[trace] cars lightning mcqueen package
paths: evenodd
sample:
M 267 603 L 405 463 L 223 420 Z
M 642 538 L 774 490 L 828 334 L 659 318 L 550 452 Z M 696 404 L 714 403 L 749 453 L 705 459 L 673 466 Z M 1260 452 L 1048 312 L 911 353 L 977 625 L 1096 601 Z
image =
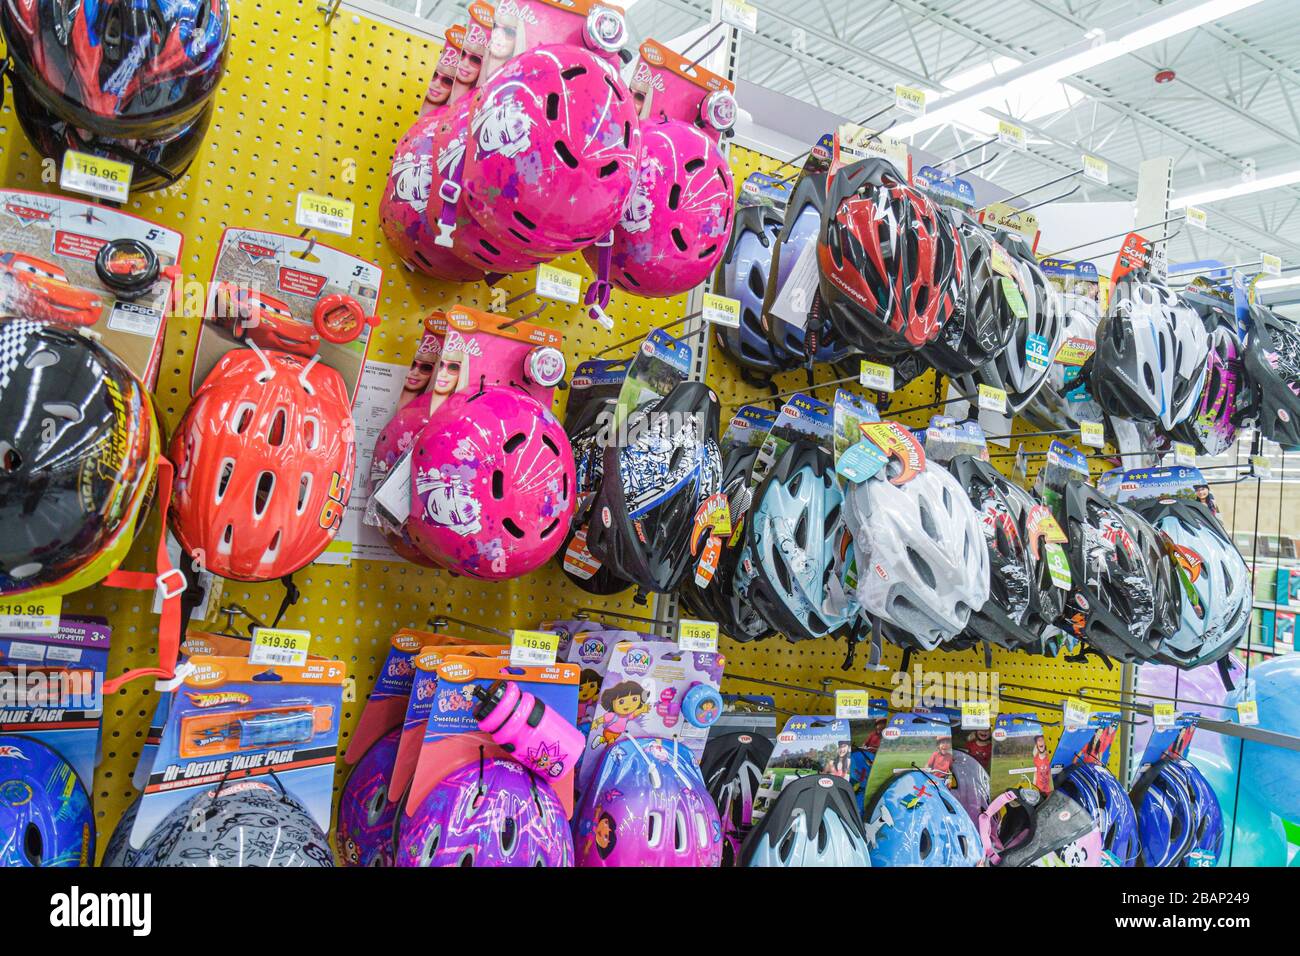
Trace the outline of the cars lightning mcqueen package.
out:
M 375 312 L 383 272 L 378 266 L 310 239 L 249 229 L 229 228 L 224 232 L 209 285 L 192 374 L 192 389 L 202 382 L 224 354 L 239 347 L 290 353 L 306 359 L 317 359 L 341 374 L 353 398 L 363 368 L 372 329 L 378 322 Z
M 183 240 L 181 233 L 129 214 L 81 200 L 19 190 L 0 190 L 0 314 L 20 314 L 92 333 L 150 387 L 155 383 L 167 317 L 173 298 Z

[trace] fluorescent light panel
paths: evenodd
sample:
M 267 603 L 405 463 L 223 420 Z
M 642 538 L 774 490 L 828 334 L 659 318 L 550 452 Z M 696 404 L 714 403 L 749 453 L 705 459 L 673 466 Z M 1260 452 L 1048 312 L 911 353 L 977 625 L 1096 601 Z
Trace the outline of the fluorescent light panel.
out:
M 1247 182 L 1240 182 L 1184 195 L 1177 195 L 1171 201 L 1171 208 L 1176 209 L 1192 206 L 1198 207 L 1216 202 L 1287 186 L 1300 182 L 1300 169 L 1257 178 Z

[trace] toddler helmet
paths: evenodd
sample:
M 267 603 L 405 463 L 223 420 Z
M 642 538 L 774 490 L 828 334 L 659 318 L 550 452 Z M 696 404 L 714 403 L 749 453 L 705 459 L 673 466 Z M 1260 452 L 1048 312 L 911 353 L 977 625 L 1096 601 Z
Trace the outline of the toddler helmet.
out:
M 1251 306 L 1251 327 L 1247 336 L 1244 365 L 1247 377 L 1257 388 L 1256 405 L 1253 411 L 1261 434 L 1288 449 L 1300 447 L 1300 326 L 1262 306 Z
M 416 441 L 412 458 L 411 515 L 406 525 L 414 543 L 424 553 L 452 571 L 485 580 L 500 580 L 528 573 L 543 565 L 562 545 L 573 513 L 575 482 L 573 456 L 567 435 L 551 411 L 519 388 L 490 385 L 471 395 L 456 394 L 436 411 Z
M 335 838 L 339 857 L 345 866 L 392 866 L 394 853 L 393 836 L 399 802 L 389 800 L 389 789 L 401 733 L 401 727 L 395 727 L 369 747 L 351 771 L 340 795 Z
M 972 820 L 977 826 L 981 814 L 987 809 L 990 801 L 991 782 L 988 772 L 978 759 L 964 751 L 954 750 L 952 754 L 952 765 L 949 780 L 953 794 Z
M 254 779 L 228 781 L 201 791 L 172 809 L 145 842 L 135 865 L 149 867 L 299 867 L 318 868 L 334 866 L 328 839 L 305 806 L 276 782 L 274 786 Z
M 202 558 L 208 571 L 223 577 L 250 582 L 274 580 L 295 572 L 316 559 L 336 535 L 350 492 L 355 459 L 354 430 L 349 394 L 340 373 L 329 367 L 288 353 L 251 348 L 231 350 L 222 356 L 197 391 L 172 438 L 169 454 L 177 469 L 176 491 L 171 504 L 172 527 L 186 553 Z
M 801 776 L 786 782 L 777 799 L 745 842 L 742 865 L 750 867 L 866 867 L 871 865 L 861 818 L 853 792 L 846 779 L 819 773 Z
M 1191 786 L 1177 759 L 1165 757 L 1153 764 L 1142 774 L 1130 794 L 1137 816 L 1140 847 L 1137 866 L 1166 867 L 1179 866 L 1195 845 L 1198 836 L 1196 822 L 1198 818 Z
M 871 355 L 898 355 L 934 341 L 940 333 L 956 263 L 949 253 L 955 247 L 941 243 L 939 233 L 952 226 L 928 198 L 905 183 L 904 177 L 886 160 L 870 157 L 839 169 L 830 176 L 818 239 L 819 289 L 831 323 L 846 343 Z
M 1225 821 L 1216 792 L 1197 766 L 1184 758 L 1178 758 L 1175 763 L 1185 776 L 1189 787 L 1193 812 L 1193 844 L 1182 862 L 1182 866 L 1216 866 L 1222 852 L 1225 836 Z
M 376 441 L 371 460 L 371 494 L 382 484 L 392 467 L 410 450 L 428 422 L 431 414 L 429 395 L 420 395 L 403 405 L 382 429 Z M 385 526 L 380 529 L 392 550 L 405 560 L 428 567 L 442 567 L 416 548 L 404 526 L 398 534 Z
M 969 455 L 958 455 L 949 462 L 948 469 L 966 491 L 971 504 L 978 510 L 989 558 L 990 586 L 989 598 L 982 607 L 972 612 L 968 628 L 974 634 L 1003 645 L 1006 636 L 1018 632 L 1029 609 L 1031 584 L 1031 570 L 1027 543 L 1023 536 L 1017 506 L 1013 502 L 1012 483 L 988 463 Z
M 858 573 L 857 596 L 862 610 L 910 635 L 923 650 L 931 650 L 966 629 L 973 611 L 982 607 L 988 598 L 990 583 L 989 557 L 980 516 L 961 485 L 941 466 L 928 467 L 897 485 L 899 460 L 891 458 L 885 469 L 863 483 L 849 485 L 845 499 L 846 519 L 856 545 Z
M 648 297 L 670 297 L 697 287 L 713 272 L 724 254 L 732 228 L 734 189 L 730 167 L 712 138 L 700 128 L 675 120 L 646 123 L 641 128 L 643 149 L 634 187 L 613 233 L 610 276 L 615 285 L 632 294 Z M 583 254 L 593 271 L 599 267 L 599 248 L 588 245 Z
M 718 344 L 746 370 L 765 378 L 793 367 L 798 359 L 768 339 L 764 314 L 765 295 L 770 284 L 774 241 L 782 225 L 782 216 L 769 205 L 750 205 L 737 210 L 735 224 L 720 267 L 722 293 L 740 302 L 740 319 L 738 328 L 716 327 Z
M 995 798 L 980 819 L 980 834 L 990 861 L 994 866 L 1011 867 L 1042 866 L 1101 867 L 1103 854 L 1102 836 L 1090 813 L 1062 790 L 1055 790 L 1045 796 L 1032 787 L 1018 791 L 1007 791 Z M 995 824 L 996 816 L 1004 810 L 1001 822 Z
M 701 761 L 701 775 L 719 813 L 723 832 L 722 865 L 735 865 L 740 858 L 742 845 L 753 824 L 753 804 L 774 746 L 773 739 L 757 734 L 738 732 L 711 736 L 706 744 Z
M 890 867 L 971 867 L 978 866 L 983 857 L 983 848 L 975 824 L 947 786 L 925 771 L 913 768 L 897 774 L 880 789 L 867 807 L 865 815 L 867 844 L 874 865 Z
M 0 23 L 17 76 L 59 117 L 100 135 L 139 139 L 159 136 L 186 124 L 205 106 L 223 76 L 229 36 L 229 14 L 225 0 L 131 0 L 67 3 L 44 0 L 18 0 L 0 5 Z
M 571 45 L 550 45 L 533 48 L 508 61 L 474 96 L 463 176 L 465 202 L 470 214 L 503 246 L 534 254 L 561 255 L 603 239 L 615 226 L 631 192 L 641 149 L 641 133 L 633 101 L 616 68 L 596 53 Z
M 852 542 L 844 525 L 843 500 L 830 454 L 814 443 L 798 440 L 790 444 L 756 490 L 746 529 L 746 552 L 754 577 L 747 596 L 759 614 L 792 640 L 813 639 L 839 631 L 857 615 L 857 606 L 845 590 L 845 577 L 852 562 Z
M 461 282 L 479 281 L 484 277 L 484 269 L 461 260 L 447 248 L 436 244 L 436 232 L 429 226 L 428 205 L 440 201 L 433 190 L 434 166 L 434 144 L 439 130 L 449 128 L 446 120 L 439 112 L 420 116 L 397 145 L 379 209 L 381 227 L 389 243 L 408 268 L 445 280 Z
M 717 395 L 704 383 L 680 382 L 666 397 L 627 416 L 627 447 L 606 447 L 602 490 L 594 505 L 588 545 L 594 555 L 606 562 L 621 576 L 648 590 L 663 592 L 675 591 L 691 566 L 691 534 L 700 505 L 719 490 L 721 466 L 717 440 L 719 411 Z
M 90 866 L 94 864 L 95 824 L 89 796 L 71 765 L 52 749 L 29 737 L 0 734 L 0 867 L 67 867 Z
M 1007 344 L 1018 322 L 1012 312 L 1001 285 L 1002 276 L 993 269 L 993 251 L 996 243 L 991 234 L 975 221 L 962 215 L 959 228 L 948 223 L 949 241 L 958 243 L 957 272 L 961 293 L 953 296 L 953 313 L 936 338 L 921 347 L 921 356 L 941 374 L 951 377 L 967 374 L 991 361 Z
M 1162 643 L 1158 660 L 1188 669 L 1217 661 L 1234 648 L 1249 626 L 1252 603 L 1249 573 L 1245 561 L 1218 520 L 1203 503 L 1182 499 L 1158 499 L 1140 504 L 1138 511 L 1168 538 L 1170 560 L 1176 572 L 1181 606 L 1176 630 Z
M 1128 662 L 1149 657 L 1148 639 L 1155 613 L 1155 597 L 1148 567 L 1140 544 L 1133 536 L 1118 505 L 1084 482 L 1071 479 L 1063 494 L 1072 590 L 1064 612 L 1077 636 L 1105 654 Z
M 438 783 L 408 817 L 401 819 L 395 865 L 407 867 L 565 867 L 573 865 L 573 842 L 563 807 L 548 784 L 520 764 L 510 759 L 484 758 L 458 770 Z
M 119 567 L 134 539 L 151 498 L 159 450 L 159 428 L 149 393 L 125 365 L 95 340 L 63 327 L 19 318 L 0 318 L 0 520 L 6 529 L 0 544 L 0 594 L 10 596 L 35 592 L 51 595 L 65 594 L 97 583 Z
M 1138 824 L 1133 806 L 1119 782 L 1105 766 L 1095 763 L 1077 762 L 1068 765 L 1055 779 L 1055 788 L 1067 795 L 1088 812 L 1101 835 L 1102 849 L 1112 857 L 1116 866 L 1131 867 L 1135 865 L 1139 851 Z

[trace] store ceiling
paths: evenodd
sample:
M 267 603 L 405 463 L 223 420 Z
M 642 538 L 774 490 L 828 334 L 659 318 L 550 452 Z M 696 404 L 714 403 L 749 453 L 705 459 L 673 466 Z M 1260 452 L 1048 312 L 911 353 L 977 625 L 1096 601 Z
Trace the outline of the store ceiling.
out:
M 1024 154 L 992 146 L 963 160 L 967 164 L 1000 152 L 980 173 L 1016 193 L 1079 167 L 1082 150 L 1109 163 L 1109 187 L 1087 182 L 1070 200 L 1116 201 L 1134 197 L 1138 165 L 1147 157 L 1174 156 L 1176 194 L 1241 182 L 1244 167 L 1252 160 L 1258 177 L 1300 169 L 1300 25 L 1296 0 L 1264 0 L 1253 7 L 1070 77 L 1060 85 L 1045 84 L 1041 96 L 1001 103 L 970 119 L 975 127 L 1010 118 L 1028 131 L 1028 150 Z M 1112 31 L 1163 6 L 1156 0 L 758 0 L 758 34 L 741 37 L 739 77 L 852 119 L 861 119 L 893 103 L 895 83 L 943 91 L 1074 44 L 1093 28 Z M 1171 243 L 1170 262 L 1215 258 L 1231 263 L 1257 261 L 1263 251 L 1300 266 L 1300 187 L 1299 183 L 1205 205 L 1208 230 L 1183 229 Z M 628 15 L 633 39 L 670 39 L 700 28 L 710 20 L 710 0 L 634 0 Z M 912 143 L 946 156 L 988 138 L 987 132 L 946 126 L 918 134 Z M 451 23 L 463 0 L 397 0 L 400 7 L 420 3 L 419 14 L 437 23 Z M 1161 69 L 1175 72 L 1172 82 L 1155 82 Z M 1062 189 L 1051 187 L 1031 198 L 1048 198 Z

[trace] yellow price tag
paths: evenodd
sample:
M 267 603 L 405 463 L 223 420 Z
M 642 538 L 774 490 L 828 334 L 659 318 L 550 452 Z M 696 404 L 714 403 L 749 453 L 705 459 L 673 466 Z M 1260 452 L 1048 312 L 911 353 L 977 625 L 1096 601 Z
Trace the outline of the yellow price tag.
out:
M 46 635 L 58 633 L 62 604 L 62 596 L 55 595 L 36 598 L 28 597 L 0 598 L 0 634 L 11 635 Z
M 253 642 L 249 656 L 249 662 L 260 665 L 301 667 L 306 664 L 312 635 L 310 631 L 277 628 L 255 627 L 253 633 Z
M 1282 261 L 1280 257 L 1266 253 L 1261 256 L 1262 271 L 1266 274 L 1274 276 L 1281 276 L 1282 272 Z
M 67 150 L 64 155 L 60 175 L 60 185 L 63 189 L 117 202 L 125 201 L 128 196 L 133 173 L 132 164 L 72 150 Z
M 1188 225 L 1203 230 L 1208 229 L 1208 217 L 1206 211 L 1197 207 L 1189 206 L 1185 208 L 1185 218 Z
M 880 363 L 863 360 L 861 361 L 859 381 L 862 386 L 879 391 L 892 392 L 895 386 L 894 369 L 890 366 Z
M 1082 445 L 1099 449 L 1104 447 L 1105 441 L 1105 432 L 1103 422 L 1080 422 L 1080 433 Z
M 740 323 L 741 305 L 738 300 L 711 293 L 705 293 L 702 298 L 701 315 L 706 322 L 730 328 L 738 328 Z
M 855 689 L 836 689 L 835 694 L 835 718 L 840 719 L 866 719 L 870 713 L 870 696 L 868 691 Z
M 512 634 L 509 661 L 512 666 L 546 666 L 555 665 L 557 657 L 560 635 L 554 632 L 544 631 L 514 630 Z
M 1271 465 L 1267 457 L 1260 455 L 1250 456 L 1249 462 L 1252 468 L 1253 474 L 1256 478 L 1267 479 L 1272 478 Z
M 711 653 L 716 652 L 718 647 L 719 627 L 717 622 L 683 619 L 678 623 L 678 644 L 681 649 L 686 651 Z
M 1020 151 L 1025 151 L 1027 147 L 1026 133 L 1023 128 L 1004 120 L 1000 120 L 998 124 L 997 137 L 999 143 Z
M 1241 701 L 1237 704 L 1238 722 L 1244 726 L 1257 726 L 1259 723 L 1259 718 L 1258 705 L 1257 701 L 1251 700 L 1247 701 Z
M 1007 405 L 1007 391 L 982 383 L 978 387 L 978 408 L 993 411 L 1000 413 L 1005 413 Z
M 300 192 L 297 197 L 295 220 L 296 224 L 305 229 L 313 229 L 345 236 L 352 234 L 355 207 L 351 201 L 308 192 Z
M 535 292 L 540 296 L 571 304 L 577 304 L 580 297 L 582 281 L 580 274 L 570 272 L 550 264 L 540 264 L 537 270 Z
M 1108 184 L 1108 164 L 1099 158 L 1084 154 L 1082 160 L 1084 177 L 1102 184 Z
M 1172 448 L 1176 465 L 1183 466 L 1192 467 L 1196 465 L 1196 454 L 1195 449 L 1191 444 L 1180 442 L 1174 442 Z
M 1091 714 L 1090 705 L 1084 701 L 1072 698 L 1065 701 L 1064 712 L 1064 722 L 1067 729 L 1077 729 L 1087 724 Z
M 746 32 L 752 33 L 756 32 L 758 11 L 755 6 L 742 0 L 723 0 L 720 19 L 724 22 Z
M 991 729 L 992 704 L 986 701 L 963 701 L 961 705 L 961 729 L 972 730 Z
M 911 115 L 917 116 L 924 115 L 926 108 L 926 94 L 924 90 L 900 85 L 895 85 L 896 108 Z
M 1153 718 L 1155 729 L 1164 730 L 1171 728 L 1174 724 L 1177 716 L 1174 704 L 1166 702 L 1153 703 Z

